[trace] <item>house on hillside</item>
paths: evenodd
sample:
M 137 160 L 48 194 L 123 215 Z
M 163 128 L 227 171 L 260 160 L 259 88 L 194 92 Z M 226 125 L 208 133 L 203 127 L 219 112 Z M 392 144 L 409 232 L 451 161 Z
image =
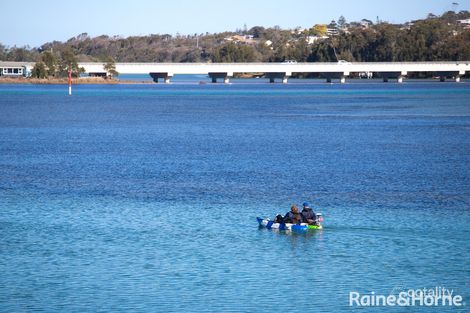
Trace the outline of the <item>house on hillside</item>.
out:
M 335 20 L 332 20 L 327 26 L 327 35 L 330 36 L 335 36 L 339 34 L 339 31 L 338 26 Z
M 308 45 L 311 45 L 317 42 L 318 41 L 330 38 L 327 36 L 317 36 L 313 35 L 315 36 L 307 36 L 306 39 L 305 39 Z
M 298 27 L 291 31 L 291 34 L 300 35 L 306 32 L 307 31 L 308 31 L 307 29 L 299 27 Z
M 468 19 L 458 20 L 465 30 L 466 29 L 470 29 L 470 18 Z
M 414 22 L 407 22 L 403 24 L 400 28 L 402 30 L 410 30 L 411 28 L 414 24 Z
M 229 42 L 240 43 L 244 44 L 253 45 L 257 43 L 257 40 L 255 40 L 253 35 L 235 35 L 233 36 L 224 38 L 224 40 Z
M 373 22 L 367 19 L 362 19 L 360 22 L 360 26 L 364 29 L 368 29 L 373 23 Z

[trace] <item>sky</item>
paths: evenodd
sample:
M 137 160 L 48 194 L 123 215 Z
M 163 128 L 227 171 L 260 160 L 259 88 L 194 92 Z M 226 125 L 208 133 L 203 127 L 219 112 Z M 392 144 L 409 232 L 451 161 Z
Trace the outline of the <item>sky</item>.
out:
M 38 47 L 47 42 L 63 41 L 82 33 L 87 33 L 92 37 L 101 35 L 116 36 L 123 36 L 157 34 L 178 34 L 213 33 L 248 28 L 255 26 L 271 27 L 277 25 L 282 28 L 309 27 L 315 24 L 328 23 L 333 19 L 337 20 L 342 15 L 349 21 L 359 21 L 364 18 L 374 21 L 378 19 L 392 23 L 400 23 L 426 17 L 429 12 L 438 15 L 453 9 L 470 11 L 470 0 L 305 0 L 282 1 L 278 0 L 234 0 L 230 1 L 214 0 L 82 0 L 75 1 L 64 0 L 0 0 L 0 10 L 2 17 L 2 25 L 0 29 L 0 43 L 8 47 L 23 46 Z

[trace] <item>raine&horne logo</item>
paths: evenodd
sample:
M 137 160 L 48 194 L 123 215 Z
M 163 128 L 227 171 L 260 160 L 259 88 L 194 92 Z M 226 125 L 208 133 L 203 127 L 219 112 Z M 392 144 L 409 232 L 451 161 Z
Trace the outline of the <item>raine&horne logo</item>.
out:
M 453 289 L 442 287 L 410 289 L 406 289 L 402 287 L 395 287 L 390 293 L 389 295 L 377 294 L 373 291 L 369 293 L 362 294 L 356 291 L 349 291 L 349 306 L 367 307 L 390 306 L 450 306 L 459 307 L 466 306 L 461 295 L 455 293 Z

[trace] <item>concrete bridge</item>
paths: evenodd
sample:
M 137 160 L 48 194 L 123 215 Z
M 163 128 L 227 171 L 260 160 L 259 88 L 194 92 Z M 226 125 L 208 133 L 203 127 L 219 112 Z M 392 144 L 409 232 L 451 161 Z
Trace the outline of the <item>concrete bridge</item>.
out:
M 290 62 L 280 63 L 116 63 L 116 71 L 122 74 L 149 74 L 156 83 L 160 79 L 169 84 L 172 77 L 179 74 L 201 74 L 208 75 L 214 83 L 219 79 L 226 83 L 237 73 L 261 73 L 273 83 L 277 79 L 285 83 L 293 73 L 316 73 L 330 82 L 335 79 L 342 83 L 353 73 L 372 74 L 385 80 L 396 79 L 400 84 L 409 73 L 417 73 L 421 72 L 430 73 L 435 77 L 439 77 L 441 81 L 451 78 L 458 82 L 461 76 L 470 71 L 470 61 L 446 62 L 363 62 L 353 63 L 341 61 L 337 63 L 294 63 Z M 102 63 L 79 63 L 79 66 L 83 67 L 87 73 L 97 75 L 107 75 Z
M 427 73 L 444 81 L 449 78 L 459 82 L 461 77 L 470 71 L 470 61 L 444 62 L 350 62 L 341 61 L 336 63 L 297 63 L 293 62 L 275 63 L 116 63 L 116 70 L 121 74 L 149 74 L 155 82 L 162 80 L 168 84 L 172 77 L 179 74 L 197 74 L 208 75 L 214 83 L 221 79 L 227 84 L 230 78 L 239 73 L 255 73 L 264 75 L 271 82 L 279 80 L 286 84 L 288 79 L 294 74 L 301 73 L 308 74 L 313 73 L 325 78 L 328 83 L 335 79 L 344 84 L 347 77 L 358 73 L 368 77 L 372 75 L 383 78 L 384 82 L 395 78 L 400 84 L 411 73 Z M 0 62 L 0 75 L 11 76 L 26 75 L 34 67 L 34 62 Z M 78 63 L 90 75 L 105 76 L 104 63 Z

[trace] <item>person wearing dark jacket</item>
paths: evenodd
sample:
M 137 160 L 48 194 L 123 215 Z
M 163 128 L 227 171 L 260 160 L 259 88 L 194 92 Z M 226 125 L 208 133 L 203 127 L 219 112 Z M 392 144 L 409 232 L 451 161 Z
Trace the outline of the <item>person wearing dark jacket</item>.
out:
M 312 225 L 316 223 L 316 216 L 309 204 L 308 202 L 304 202 L 303 204 L 303 208 L 301 214 L 304 222 L 308 223 L 308 224 Z
M 298 224 L 302 222 L 302 216 L 299 212 L 297 207 L 295 204 L 291 206 L 291 210 L 289 212 L 288 211 L 284 217 L 284 223 L 287 223 Z
M 283 216 L 281 214 L 277 214 L 274 220 L 274 223 L 283 223 Z

